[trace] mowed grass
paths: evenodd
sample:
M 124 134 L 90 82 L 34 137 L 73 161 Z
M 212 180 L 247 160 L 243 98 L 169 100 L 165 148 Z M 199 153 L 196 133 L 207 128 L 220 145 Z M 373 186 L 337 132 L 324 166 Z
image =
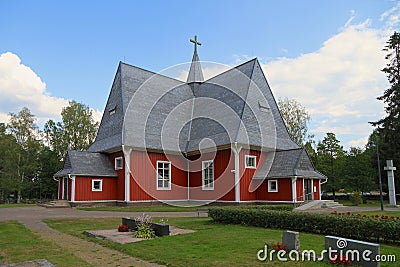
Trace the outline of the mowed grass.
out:
M 21 224 L 15 221 L 10 221 L 6 222 L 0 222 L 0 260 L 5 264 L 42 259 L 46 259 L 48 260 L 57 266 L 90 266 L 87 263 L 71 254 L 60 247 L 50 242 L 44 241 Z
M 355 205 L 349 200 L 336 200 L 336 201 L 345 206 L 350 206 L 367 207 L 380 207 L 380 201 L 378 200 L 368 200 L 367 203 L 361 203 L 357 205 Z M 384 203 L 384 205 L 388 205 L 389 203 L 389 202 L 385 200 Z
M 152 206 L 142 206 L 120 207 L 95 207 L 81 208 L 77 208 L 78 210 L 93 211 L 101 211 L 122 212 L 189 212 L 196 211 L 197 207 L 182 207 L 178 206 L 160 205 L 156 205 Z
M 387 211 L 383 210 L 385 211 L 371 211 L 357 212 L 353 212 L 353 214 L 359 214 L 357 213 L 364 215 L 376 215 L 383 216 L 381 215 L 388 216 L 400 217 L 400 210 L 398 211 Z
M 0 204 L 0 208 L 12 208 L 23 207 L 32 206 L 36 206 L 36 204 Z
M 181 228 L 196 230 L 196 233 L 158 238 L 124 245 L 102 240 L 87 237 L 82 234 L 83 230 L 105 229 L 116 228 L 121 222 L 121 218 L 116 219 L 50 219 L 45 221 L 50 226 L 60 231 L 93 241 L 122 252 L 148 261 L 171 266 L 333 266 L 327 262 L 280 262 L 276 260 L 263 262 L 257 260 L 257 252 L 266 244 L 275 243 L 282 240 L 282 230 L 277 230 L 237 225 L 226 225 L 214 223 L 210 218 L 169 218 L 168 224 Z M 324 236 L 312 234 L 300 233 L 301 249 L 306 250 L 314 249 L 319 254 L 324 248 Z M 400 259 L 400 247 L 381 245 L 381 253 L 390 254 L 396 254 Z M 396 266 L 391 263 L 383 266 Z M 153 221 L 158 222 L 155 217 Z

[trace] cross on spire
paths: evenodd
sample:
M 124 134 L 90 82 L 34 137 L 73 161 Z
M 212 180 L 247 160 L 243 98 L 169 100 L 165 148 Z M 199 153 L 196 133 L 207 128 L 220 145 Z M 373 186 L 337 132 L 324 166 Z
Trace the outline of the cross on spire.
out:
M 197 45 L 201 45 L 201 43 L 197 41 L 197 34 L 196 36 L 195 34 L 194 39 L 190 39 L 190 42 L 194 43 L 194 53 L 197 54 Z

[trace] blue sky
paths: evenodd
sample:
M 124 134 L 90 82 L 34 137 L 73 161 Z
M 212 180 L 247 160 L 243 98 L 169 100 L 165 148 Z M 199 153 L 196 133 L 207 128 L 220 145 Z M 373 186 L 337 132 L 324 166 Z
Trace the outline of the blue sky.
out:
M 310 129 L 320 140 L 328 130 L 335 132 L 346 147 L 362 146 L 372 129 L 367 122 L 384 116 L 383 105 L 374 99 L 387 87 L 385 76 L 380 71 L 385 64 L 381 50 L 387 37 L 398 27 L 400 8 L 396 1 L 343 0 L 331 1 L 135 1 L 4 1 L 0 2 L 0 95 L 0 121 L 6 121 L 8 112 L 18 112 L 22 106 L 28 106 L 39 119 L 39 125 L 49 118 L 57 119 L 62 106 L 72 99 L 87 104 L 95 110 L 98 117 L 104 107 L 119 60 L 153 71 L 160 71 L 170 66 L 192 60 L 193 47 L 189 40 L 196 33 L 203 45 L 199 49 L 200 59 L 233 66 L 254 57 L 259 58 L 276 98 L 283 97 L 294 98 L 300 102 L 310 111 L 312 119 Z

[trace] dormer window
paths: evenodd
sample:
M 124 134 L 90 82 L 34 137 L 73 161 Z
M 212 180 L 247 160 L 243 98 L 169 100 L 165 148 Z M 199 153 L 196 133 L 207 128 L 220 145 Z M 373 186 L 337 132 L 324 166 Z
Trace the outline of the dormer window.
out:
M 116 158 L 115 159 L 115 170 L 121 170 L 123 167 L 123 159 L 122 157 L 118 157 Z
M 245 155 L 245 168 L 256 168 L 256 156 L 249 155 Z
M 266 103 L 261 103 L 260 101 L 258 102 L 259 106 L 259 110 L 263 112 L 269 112 L 270 109 Z
M 109 109 L 109 114 L 110 116 L 115 114 L 116 112 L 116 105 L 112 105 Z

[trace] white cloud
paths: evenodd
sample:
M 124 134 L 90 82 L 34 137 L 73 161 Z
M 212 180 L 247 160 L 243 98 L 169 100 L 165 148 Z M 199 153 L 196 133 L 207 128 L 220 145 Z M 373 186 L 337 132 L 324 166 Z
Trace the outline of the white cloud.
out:
M 36 73 L 29 67 L 21 63 L 21 59 L 17 55 L 10 52 L 7 52 L 0 55 L 0 122 L 7 122 L 9 118 L 7 114 L 11 112 L 16 114 L 23 107 L 29 108 L 34 115 L 38 118 L 38 123 L 42 124 L 48 120 L 48 119 L 59 120 L 62 108 L 68 105 L 68 100 L 63 98 L 53 97 L 46 89 L 46 85 Z M 100 121 L 101 117 L 101 111 L 93 111 L 94 119 Z
M 349 147 L 364 148 L 365 146 L 368 142 L 368 137 L 362 137 L 362 138 L 355 140 L 350 141 L 346 143 L 346 146 Z
M 372 132 L 372 128 L 367 122 L 377 120 L 384 116 L 383 103 L 376 99 L 388 85 L 386 77 L 381 71 L 385 64 L 385 54 L 382 50 L 391 32 L 386 29 L 375 29 L 371 27 L 371 20 L 366 20 L 362 23 L 355 25 L 351 24 L 356 12 L 352 12 L 350 18 L 340 32 L 328 39 L 318 51 L 302 55 L 295 58 L 279 58 L 262 65 L 276 97 L 283 97 L 294 98 L 304 105 L 310 113 L 313 120 L 311 132 L 320 133 L 332 132 L 343 135 L 345 145 L 353 145 L 358 144 Z M 390 13 L 391 20 L 394 20 L 396 10 Z
M 344 28 L 345 28 L 351 25 L 351 22 L 354 20 L 355 16 L 355 10 L 351 10 L 350 12 L 351 14 L 350 18 L 347 20 L 344 26 Z
M 92 116 L 94 120 L 94 121 L 101 122 L 102 117 L 103 113 L 102 111 L 91 109 L 92 111 Z
M 51 96 L 46 90 L 46 85 L 32 69 L 22 64 L 20 58 L 16 55 L 10 52 L 5 53 L 0 55 L 0 112 L 7 114 L 10 112 L 16 113 L 24 106 L 28 107 L 38 118 L 39 122 L 43 122 L 50 118 L 60 118 L 61 109 L 68 104 L 68 100 Z M 4 122 L 7 117 L 3 115 L 0 118 Z
M 399 15 L 400 7 L 400 2 L 398 2 L 395 6 L 383 13 L 380 17 L 380 21 L 385 21 L 388 28 L 391 30 L 395 29 L 398 25 L 400 21 L 400 13 Z
M 206 62 L 201 62 L 202 66 L 202 70 L 204 78 L 204 80 L 206 80 L 219 74 L 231 68 L 231 66 L 219 64 L 220 63 Z M 182 81 L 186 81 L 189 72 L 186 68 L 186 66 L 188 70 L 190 68 L 190 64 L 184 64 L 183 67 L 186 70 L 180 70 L 179 72 L 179 76 L 175 77 L 177 79 Z M 181 67 L 183 66 L 178 66 Z

